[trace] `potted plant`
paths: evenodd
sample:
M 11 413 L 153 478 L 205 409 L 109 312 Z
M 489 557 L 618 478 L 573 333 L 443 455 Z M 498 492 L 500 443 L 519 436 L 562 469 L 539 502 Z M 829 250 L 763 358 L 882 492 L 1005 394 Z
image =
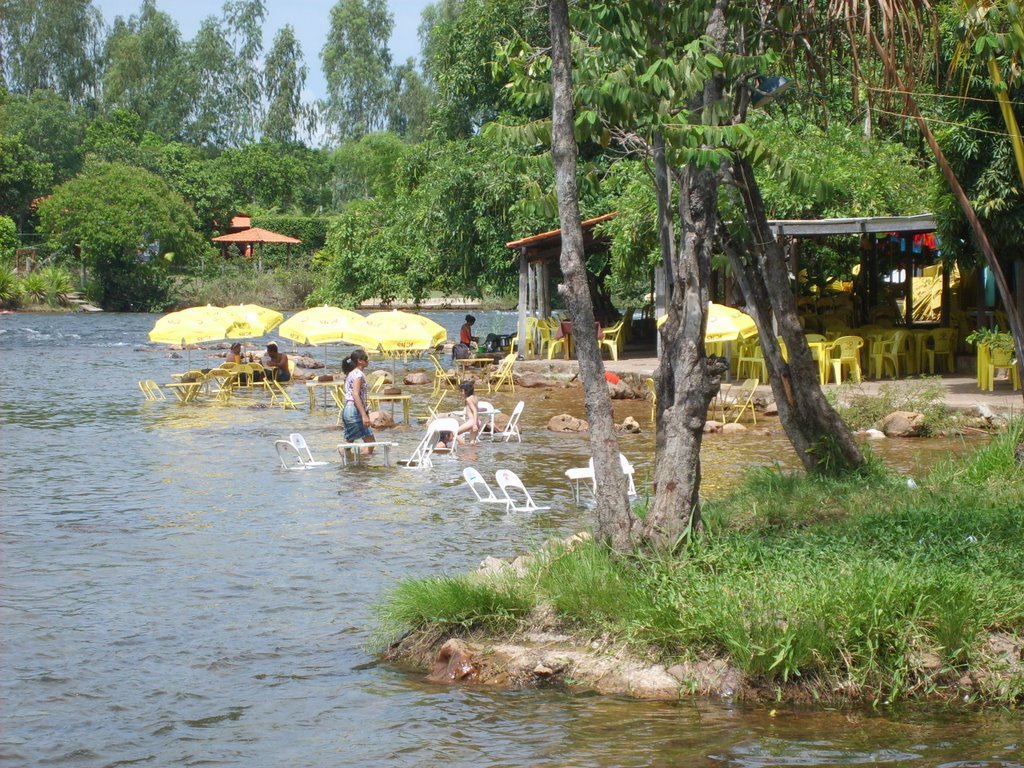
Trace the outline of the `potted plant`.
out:
M 993 329 L 984 328 L 975 330 L 967 336 L 965 340 L 980 347 L 985 346 L 991 351 L 1009 352 L 1013 353 L 1015 349 L 1012 335 L 1008 333 L 1004 333 Z

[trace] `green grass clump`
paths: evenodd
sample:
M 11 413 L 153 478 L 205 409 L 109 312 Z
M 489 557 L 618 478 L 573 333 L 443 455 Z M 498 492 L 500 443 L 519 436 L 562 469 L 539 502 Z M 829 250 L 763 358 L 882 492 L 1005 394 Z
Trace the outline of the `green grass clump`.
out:
M 442 622 L 462 627 L 519 628 L 536 605 L 552 606 L 563 624 L 586 637 L 603 636 L 664 661 L 724 656 L 756 683 L 782 690 L 795 683 L 825 700 L 855 698 L 883 703 L 949 688 L 967 672 L 986 668 L 985 642 L 991 632 L 1024 634 L 1024 470 L 1013 460 L 1013 449 L 1024 436 L 1024 422 L 1019 421 L 969 457 L 950 458 L 915 488 L 874 466 L 861 477 L 831 481 L 760 471 L 749 476 L 731 497 L 704 505 L 709 533 L 678 556 L 617 555 L 590 541 L 570 549 L 548 549 L 534 557 L 530 571 L 520 580 L 438 579 L 404 583 L 382 610 L 394 625 L 416 628 Z M 979 693 L 980 697 L 1011 704 L 1024 696 L 1024 674 L 1002 676 Z
M 875 427 L 884 417 L 895 411 L 920 412 L 924 417 L 923 429 L 926 434 L 933 434 L 941 431 L 956 428 L 958 415 L 944 404 L 944 389 L 939 376 L 922 376 L 881 383 L 876 394 L 864 392 L 858 385 L 846 384 L 826 392 L 826 397 L 846 424 L 854 429 L 866 429 Z

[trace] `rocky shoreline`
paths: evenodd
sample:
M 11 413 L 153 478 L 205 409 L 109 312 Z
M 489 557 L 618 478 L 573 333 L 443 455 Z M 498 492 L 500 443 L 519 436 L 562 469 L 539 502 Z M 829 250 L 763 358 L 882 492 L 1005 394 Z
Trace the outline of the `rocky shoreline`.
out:
M 872 701 L 876 693 L 849 679 L 798 679 L 781 685 L 749 677 L 725 658 L 674 659 L 661 657 L 653 649 L 647 658 L 638 655 L 610 636 L 588 637 L 561 625 L 551 607 L 537 606 L 517 631 L 502 636 L 432 624 L 405 635 L 384 651 L 383 660 L 424 675 L 427 681 L 437 684 L 465 684 L 516 690 L 555 686 L 570 691 L 653 701 L 676 701 L 699 697 L 762 703 L 782 701 L 793 704 L 852 704 Z M 1024 676 L 1024 638 L 999 632 L 989 634 L 984 643 L 983 663 L 967 670 L 949 670 L 934 653 L 922 652 L 913 660 L 918 700 L 984 702 L 1008 683 Z M 487 557 L 474 576 L 483 580 L 526 574 L 529 555 L 507 560 Z M 582 532 L 562 541 L 551 541 L 544 549 L 573 546 L 590 538 Z

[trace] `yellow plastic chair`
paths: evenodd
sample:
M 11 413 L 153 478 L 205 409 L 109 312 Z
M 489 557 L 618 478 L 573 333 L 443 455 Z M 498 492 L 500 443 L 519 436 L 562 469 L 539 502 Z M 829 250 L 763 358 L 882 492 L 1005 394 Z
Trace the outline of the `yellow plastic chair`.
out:
M 151 401 L 166 400 L 166 397 L 163 391 L 155 380 L 150 379 L 148 380 L 142 380 L 138 382 L 139 387 L 146 399 Z
M 434 367 L 435 376 L 434 378 L 433 393 L 436 395 L 446 387 L 450 387 L 454 389 L 458 389 L 459 383 L 457 377 L 449 373 L 442 365 L 436 355 L 432 354 L 428 355 Z
M 516 358 L 516 353 L 512 352 L 502 359 L 497 370 L 488 378 L 488 392 L 499 392 L 502 386 L 507 385 L 511 393 L 515 393 L 515 386 L 513 374 L 513 369 Z
M 1002 349 L 995 349 L 989 348 L 989 356 L 986 389 L 990 391 L 994 390 L 995 373 L 999 370 L 1007 370 L 1010 378 L 1012 389 L 1017 390 L 1021 388 L 1019 372 L 1013 351 Z
M 537 328 L 540 339 L 538 353 L 538 357 L 544 357 L 554 340 L 554 335 L 559 328 L 559 324 L 557 320 L 549 317 L 550 318 L 543 318 L 538 321 Z
M 894 380 L 900 378 L 900 367 L 902 363 L 905 374 L 909 367 L 910 348 L 908 335 L 906 331 L 899 330 L 891 333 L 872 343 L 871 362 L 871 377 L 879 379 L 884 378 L 885 372 L 891 365 Z
M 657 402 L 657 392 L 655 380 L 650 377 L 645 378 L 645 383 L 651 404 L 651 418 L 652 422 L 656 420 Z
M 725 408 L 729 410 L 738 409 L 738 412 L 733 422 L 738 422 L 748 408 L 752 415 L 753 422 L 756 426 L 756 411 L 754 407 L 754 395 L 759 382 L 758 378 L 748 378 L 739 385 L 730 387 L 723 401 L 723 420 Z
M 387 374 L 383 371 L 377 371 L 372 375 L 372 379 L 370 382 L 369 393 L 375 393 L 380 391 L 383 389 L 386 382 Z
M 951 327 L 933 330 L 929 337 L 924 350 L 930 375 L 936 372 L 936 361 L 941 362 L 946 372 L 951 373 L 955 372 L 955 349 L 957 337 L 957 331 Z
M 621 320 L 608 328 L 603 329 L 599 343 L 599 349 L 603 351 L 607 349 L 613 360 L 617 361 L 618 353 L 624 345 L 624 321 Z
M 756 337 L 740 344 L 736 374 L 738 379 L 746 373 L 750 376 L 757 377 L 758 382 L 763 379 L 766 383 L 768 379 L 767 368 L 759 341 Z
M 306 401 L 297 401 L 290 397 L 283 385 L 275 379 L 268 379 L 265 382 L 266 387 L 271 393 L 271 400 L 270 404 L 279 406 L 285 409 L 297 410 L 299 405 L 303 405 Z
M 858 336 L 847 335 L 839 337 L 830 345 L 831 360 L 835 381 L 838 385 L 844 380 L 842 376 L 844 366 L 856 384 L 861 382 L 862 374 L 860 359 L 860 351 L 864 345 L 864 340 Z

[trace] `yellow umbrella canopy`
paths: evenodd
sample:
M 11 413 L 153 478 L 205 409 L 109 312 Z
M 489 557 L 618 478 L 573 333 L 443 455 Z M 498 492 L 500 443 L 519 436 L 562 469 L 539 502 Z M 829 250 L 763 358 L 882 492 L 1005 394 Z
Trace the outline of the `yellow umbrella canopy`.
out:
M 757 334 L 757 328 L 752 318 L 741 310 L 728 306 L 710 302 L 708 306 L 708 314 L 704 343 L 715 343 L 726 342 L 749 337 Z M 660 328 L 667 318 L 667 314 L 658 319 L 657 324 Z
M 358 344 L 363 342 L 350 340 L 349 334 L 363 329 L 365 318 L 354 311 L 331 306 L 320 306 L 300 311 L 283 322 L 278 328 L 279 336 L 299 343 L 316 345 L 343 342 Z
M 371 313 L 365 318 L 364 327 L 356 330 L 346 336 L 346 341 L 372 349 L 379 349 L 384 352 L 397 352 L 422 350 L 434 347 L 444 342 L 447 337 L 446 329 L 432 320 L 421 315 L 396 310 Z
M 148 336 L 150 341 L 162 343 L 186 345 L 225 339 L 236 322 L 233 316 L 222 308 L 213 306 L 196 306 L 170 313 L 158 319 Z
M 263 336 L 276 327 L 283 321 L 284 317 L 281 312 L 254 304 L 243 304 L 239 305 L 229 305 L 223 309 L 235 319 L 235 325 L 229 330 L 228 337 L 233 339 Z

